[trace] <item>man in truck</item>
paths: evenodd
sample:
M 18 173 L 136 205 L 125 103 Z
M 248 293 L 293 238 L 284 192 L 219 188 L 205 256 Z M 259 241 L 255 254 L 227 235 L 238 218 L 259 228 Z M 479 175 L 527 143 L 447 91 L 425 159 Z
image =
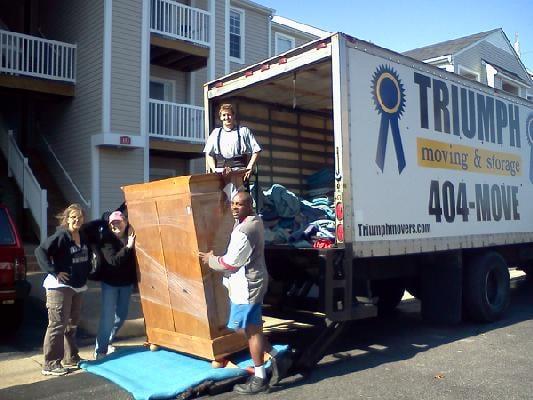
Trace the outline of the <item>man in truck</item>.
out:
M 246 383 L 234 386 L 234 391 L 239 394 L 254 394 L 269 390 L 269 383 L 266 377 L 264 357 L 265 351 L 271 355 L 272 371 L 271 384 L 275 384 L 279 379 L 275 357 L 278 353 L 263 334 L 261 305 L 268 286 L 268 275 L 264 255 L 264 228 L 261 218 L 254 214 L 251 194 L 239 190 L 232 200 L 231 208 L 235 223 L 226 252 L 223 256 L 215 256 L 212 251 L 205 253 L 200 252 L 200 256 L 203 263 L 210 268 L 224 273 L 224 284 L 228 289 L 230 301 L 230 314 L 227 324 L 228 328 L 244 334 L 247 340 L 251 357 L 254 363 L 254 374 Z
M 209 170 L 220 173 L 225 177 L 229 175 L 232 170 L 245 169 L 245 173 L 243 179 L 246 184 L 248 182 L 260 152 L 261 148 L 249 128 L 237 125 L 235 121 L 236 117 L 232 104 L 221 104 L 219 111 L 219 117 L 222 123 L 222 127 L 214 128 L 207 140 L 203 151 L 206 155 L 206 159 Z M 232 186 L 228 186 L 224 190 L 230 200 L 236 192 L 235 184 Z

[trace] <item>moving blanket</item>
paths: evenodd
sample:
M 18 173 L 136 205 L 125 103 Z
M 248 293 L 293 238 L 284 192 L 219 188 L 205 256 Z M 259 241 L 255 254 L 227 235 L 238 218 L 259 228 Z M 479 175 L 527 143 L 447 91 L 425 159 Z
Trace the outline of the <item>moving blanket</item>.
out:
M 128 349 L 121 349 L 98 361 L 86 361 L 79 364 L 84 370 L 108 379 L 130 392 L 136 400 L 149 399 L 163 399 L 174 398 L 180 394 L 207 381 L 220 381 L 241 376 L 245 376 L 249 373 L 244 369 L 254 365 L 247 351 L 231 357 L 233 362 L 240 368 L 212 368 L 211 362 L 203 360 L 187 355 L 163 349 L 153 352 L 144 347 L 133 347 Z M 279 352 L 285 351 L 287 346 L 275 345 Z

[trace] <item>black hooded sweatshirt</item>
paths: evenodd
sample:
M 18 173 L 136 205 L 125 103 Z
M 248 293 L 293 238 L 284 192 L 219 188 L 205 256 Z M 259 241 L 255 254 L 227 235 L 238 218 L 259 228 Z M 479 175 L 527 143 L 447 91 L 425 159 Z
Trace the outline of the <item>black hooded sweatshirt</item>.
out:
M 127 233 L 123 239 L 119 239 L 109 228 L 107 224 L 100 227 L 98 242 L 91 246 L 95 259 L 97 272 L 93 279 L 101 281 L 112 286 L 125 286 L 133 284 L 137 281 L 136 272 L 136 267 L 135 250 L 127 247 L 127 238 L 132 228 L 128 225 L 126 231 Z
M 59 227 L 55 233 L 49 237 L 39 246 L 35 250 L 35 255 L 39 265 L 42 270 L 56 277 L 59 272 L 65 272 L 69 274 L 69 279 L 65 284 L 74 288 L 78 288 L 83 287 L 86 283 L 91 267 L 88 248 L 84 235 L 80 232 L 80 247 L 75 243 L 70 232 L 65 227 Z

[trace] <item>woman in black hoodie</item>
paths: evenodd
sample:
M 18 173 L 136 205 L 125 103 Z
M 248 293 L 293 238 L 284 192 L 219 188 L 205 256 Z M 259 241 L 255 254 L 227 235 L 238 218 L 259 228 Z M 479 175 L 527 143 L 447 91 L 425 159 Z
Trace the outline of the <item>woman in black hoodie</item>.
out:
M 84 211 L 80 205 L 72 204 L 57 216 L 60 225 L 55 233 L 46 239 L 35 251 L 35 255 L 42 270 L 48 273 L 43 283 L 47 293 L 48 325 L 43 343 L 44 363 L 42 371 L 43 375 L 61 376 L 69 372 L 68 368 L 72 367 L 76 368 L 80 360 L 76 339 L 76 331 L 80 317 L 82 294 L 87 288 L 86 282 L 91 268 L 87 243 L 80 230 L 85 218 Z
M 99 278 L 101 282 L 102 306 L 99 327 L 96 341 L 95 358 L 99 359 L 115 350 L 111 344 L 117 332 L 123 324 L 127 316 L 133 285 L 136 281 L 136 269 L 134 249 L 135 235 L 124 214 L 120 211 L 115 211 L 108 216 L 109 229 L 102 229 L 100 244 L 92 248 L 97 261 Z

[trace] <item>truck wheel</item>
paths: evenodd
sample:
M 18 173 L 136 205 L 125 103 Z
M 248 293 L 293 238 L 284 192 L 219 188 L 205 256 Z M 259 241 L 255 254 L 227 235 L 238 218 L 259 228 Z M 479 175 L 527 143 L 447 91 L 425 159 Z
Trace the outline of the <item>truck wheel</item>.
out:
M 378 315 L 382 316 L 391 314 L 401 301 L 405 291 L 405 285 L 403 281 L 398 279 L 387 279 L 385 280 L 376 280 L 371 282 L 372 295 L 378 297 L 377 308 L 378 306 Z
M 482 322 L 491 322 L 500 319 L 508 306 L 510 298 L 510 275 L 505 261 L 501 255 L 496 252 L 489 252 L 479 256 L 474 257 L 466 264 L 465 279 L 463 289 L 464 307 L 469 316 L 474 320 Z

